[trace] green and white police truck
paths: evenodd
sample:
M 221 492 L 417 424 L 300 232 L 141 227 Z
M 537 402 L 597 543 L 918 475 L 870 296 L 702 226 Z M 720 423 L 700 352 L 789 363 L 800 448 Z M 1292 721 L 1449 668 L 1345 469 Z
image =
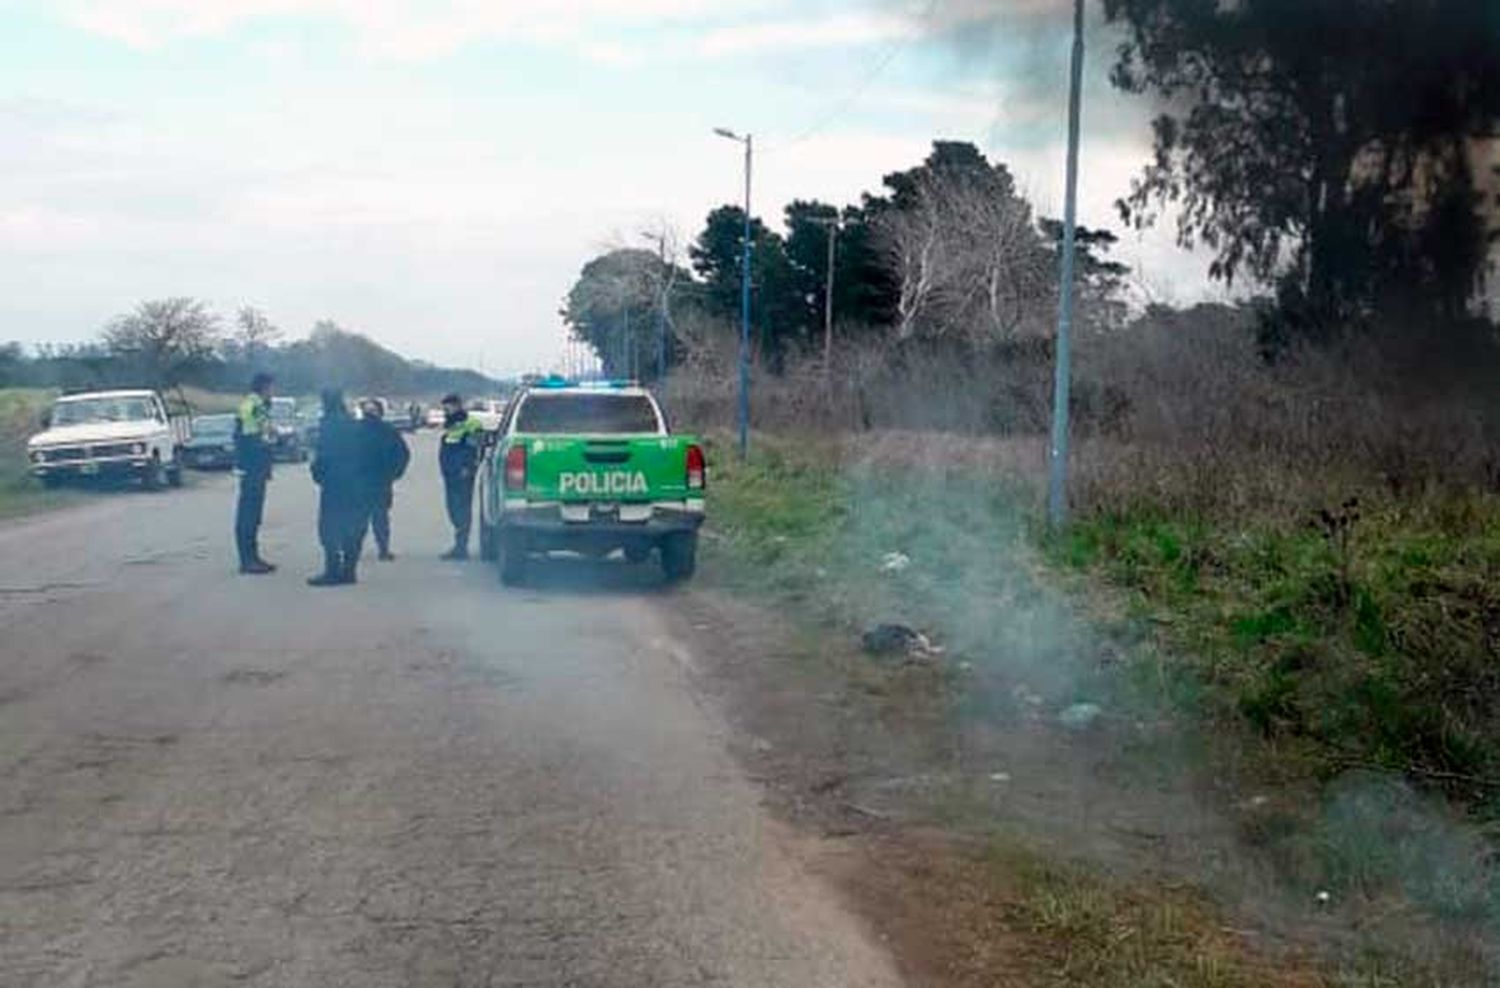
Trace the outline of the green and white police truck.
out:
M 706 461 L 703 447 L 695 437 L 672 434 L 657 400 L 644 388 L 623 382 L 575 382 L 551 377 L 520 391 L 507 407 L 480 471 L 480 547 L 483 558 L 498 562 L 501 580 L 509 585 L 523 582 L 530 556 L 553 551 L 573 551 L 601 558 L 618 549 L 631 563 L 644 563 L 656 550 L 668 581 L 690 578 L 695 568 L 698 531 L 705 518 Z

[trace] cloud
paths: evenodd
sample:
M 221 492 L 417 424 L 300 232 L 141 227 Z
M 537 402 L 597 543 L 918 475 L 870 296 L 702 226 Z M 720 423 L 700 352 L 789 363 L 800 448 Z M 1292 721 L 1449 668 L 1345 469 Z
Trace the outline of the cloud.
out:
M 902 16 L 868 13 L 849 13 L 822 17 L 747 23 L 713 29 L 701 35 L 694 47 L 696 54 L 706 57 L 730 56 L 793 49 L 839 46 L 858 46 L 898 39 L 912 34 L 913 24 Z
M 340 25 L 352 32 L 357 50 L 369 56 L 420 60 L 450 54 L 467 45 L 487 41 L 514 41 L 549 44 L 575 44 L 595 36 L 601 27 L 669 23 L 723 13 L 724 6 L 704 0 L 632 0 L 626 5 L 613 0 L 549 0 L 527 4 L 494 0 L 252 0 L 72 0 L 63 9 L 66 20 L 78 28 L 144 51 L 154 51 L 178 41 L 222 35 L 245 25 L 288 18 L 317 19 Z

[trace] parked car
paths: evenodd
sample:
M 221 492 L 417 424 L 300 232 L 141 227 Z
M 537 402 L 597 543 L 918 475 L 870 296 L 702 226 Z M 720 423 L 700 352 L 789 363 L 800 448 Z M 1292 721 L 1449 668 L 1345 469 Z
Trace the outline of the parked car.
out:
M 155 390 L 138 389 L 87 392 L 60 396 L 43 416 L 43 431 L 28 438 L 27 448 L 31 473 L 49 487 L 67 482 L 103 479 L 132 479 L 149 489 L 181 485 L 183 464 L 182 449 L 192 433 L 187 408 L 180 403 L 170 403 Z
M 446 420 L 444 409 L 440 406 L 435 406 L 428 409 L 426 413 L 425 425 L 430 428 L 440 429 L 444 427 Z
M 233 468 L 236 462 L 235 431 L 236 416 L 232 414 L 214 414 L 193 417 L 191 425 L 191 436 L 182 446 L 183 463 L 186 467 L 203 470 Z
M 302 462 L 308 459 L 311 444 L 308 440 L 309 429 L 295 399 L 290 397 L 276 397 L 272 399 L 271 416 L 272 425 L 275 432 L 275 443 L 272 451 L 274 459 L 287 462 Z

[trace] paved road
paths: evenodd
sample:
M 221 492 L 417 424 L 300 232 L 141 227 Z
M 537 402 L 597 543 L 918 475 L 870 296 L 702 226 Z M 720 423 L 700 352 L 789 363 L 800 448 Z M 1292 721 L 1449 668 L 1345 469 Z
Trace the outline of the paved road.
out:
M 258 580 L 230 573 L 231 478 L 215 476 L 176 493 L 110 495 L 79 509 L 0 527 L 0 986 L 631 986 L 894 986 L 889 962 L 826 888 L 800 868 L 794 840 L 763 814 L 756 791 L 725 752 L 725 728 L 688 686 L 691 652 L 668 632 L 653 571 L 551 564 L 533 589 L 502 591 L 489 567 L 438 562 L 444 535 L 430 438 L 422 438 L 396 505 L 397 563 L 366 563 L 360 587 L 310 590 L 301 581 L 316 568 L 312 488 L 303 467 L 283 467 L 272 486 L 265 544 L 283 572 Z

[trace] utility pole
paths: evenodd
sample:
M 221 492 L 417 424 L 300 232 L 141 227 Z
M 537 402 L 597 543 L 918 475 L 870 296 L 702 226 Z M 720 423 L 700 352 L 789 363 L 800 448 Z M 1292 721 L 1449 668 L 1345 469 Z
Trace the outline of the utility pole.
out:
M 744 168 L 744 225 L 743 229 L 741 331 L 739 359 L 739 407 L 738 412 L 739 456 L 742 461 L 748 457 L 748 438 L 750 407 L 749 393 L 750 385 L 749 361 L 751 304 L 751 184 L 753 153 L 753 138 L 749 133 L 742 137 L 735 132 L 722 128 L 715 128 L 715 134 L 743 144 L 745 149 Z
M 1071 333 L 1074 310 L 1076 241 L 1076 216 L 1079 158 L 1082 76 L 1084 57 L 1084 0 L 1074 0 L 1074 35 L 1071 60 L 1064 230 L 1061 265 L 1060 306 L 1055 347 L 1055 371 L 1049 471 L 1048 522 L 1053 531 L 1059 530 L 1066 521 L 1070 385 Z
M 825 377 L 831 373 L 833 337 L 834 286 L 836 250 L 836 238 L 840 225 L 840 219 L 836 216 L 830 219 L 813 221 L 827 229 L 827 245 L 824 305 L 824 369 Z

